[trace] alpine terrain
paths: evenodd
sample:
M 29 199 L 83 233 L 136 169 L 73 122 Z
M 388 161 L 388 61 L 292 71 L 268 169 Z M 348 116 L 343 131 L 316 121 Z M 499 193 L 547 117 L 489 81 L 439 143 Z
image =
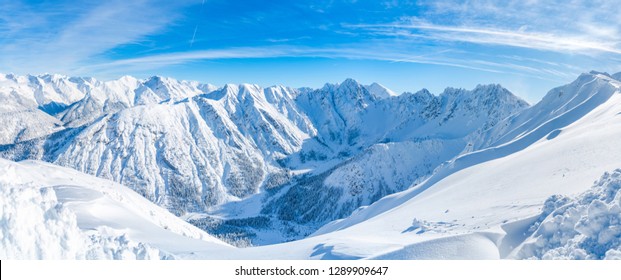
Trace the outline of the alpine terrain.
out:
M 222 87 L 155 76 L 144 80 L 127 76 L 111 81 L 53 75 L 23 76 L 0 74 L 0 125 L 1 258 L 160 259 L 478 259 L 621 259 L 621 74 L 583 73 L 572 83 L 550 90 L 542 100 L 532 106 L 498 84 L 480 85 L 471 90 L 449 88 L 436 95 L 425 89 L 397 94 L 379 84 L 363 85 L 352 79 L 317 89 L 226 84 Z

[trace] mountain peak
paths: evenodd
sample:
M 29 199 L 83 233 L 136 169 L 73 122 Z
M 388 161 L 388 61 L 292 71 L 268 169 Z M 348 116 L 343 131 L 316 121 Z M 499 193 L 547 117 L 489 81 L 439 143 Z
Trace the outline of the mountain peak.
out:
M 40 78 L 44 80 L 49 82 L 50 81 L 55 81 L 63 79 L 65 79 L 68 77 L 58 74 L 54 74 L 46 73 L 42 75 L 37 76 Z
M 490 84 L 486 85 L 477 85 L 473 91 L 474 92 L 480 92 L 487 93 L 488 96 L 514 96 L 513 93 L 499 84 Z
M 589 73 L 589 74 L 594 75 L 602 75 L 610 77 L 612 76 L 608 73 L 606 72 L 601 72 L 593 70 L 592 69 Z
M 224 85 L 220 90 L 214 90 L 220 93 L 212 96 L 212 98 L 219 99 L 223 97 L 226 97 L 231 100 L 241 100 L 250 97 L 253 99 L 259 98 L 262 99 L 263 97 L 263 89 L 259 85 L 246 83 L 238 84 L 233 84 L 229 83 Z
M 17 78 L 15 74 L 11 73 L 6 74 L 0 73 L 0 81 L 5 80 L 11 80 L 15 81 Z
M 375 82 L 370 85 L 364 87 L 370 92 L 370 93 L 381 99 L 386 98 L 392 97 L 393 96 L 397 96 L 398 94 L 378 83 Z
M 571 83 L 575 85 L 588 83 L 594 80 L 595 79 L 599 80 L 605 83 L 616 82 L 618 82 L 621 77 L 621 73 L 617 73 L 613 75 L 608 74 L 610 73 L 604 72 L 595 71 L 591 71 L 587 73 L 582 73 L 576 80 Z
M 222 92 L 230 94 L 236 94 L 239 89 L 239 87 L 237 84 L 227 83 L 222 88 Z
M 356 81 L 357 80 L 350 78 L 346 78 L 343 82 L 339 83 L 326 83 L 321 89 L 321 90 L 328 91 L 336 89 L 345 88 L 352 88 L 361 87 L 361 84 Z
M 240 90 L 241 90 L 253 92 L 254 91 L 260 91 L 261 89 L 260 85 L 247 83 L 243 83 L 239 86 Z
M 344 86 L 352 85 L 356 86 L 361 84 L 360 83 L 354 79 L 352 78 L 347 78 L 339 85 Z
M 502 90 L 506 89 L 499 84 L 478 84 L 475 88 L 474 90 L 488 90 L 493 91 Z
M 145 86 L 147 84 L 160 84 L 168 80 L 167 78 L 161 76 L 155 75 L 146 79 L 144 82 Z
M 435 98 L 434 96 L 428 89 L 424 88 L 420 90 L 412 94 L 413 93 L 409 93 L 407 94 L 411 94 L 414 96 L 421 97 L 427 99 L 431 98 Z
M 596 104 L 604 102 L 616 91 L 620 83 L 608 74 L 603 72 L 592 71 L 590 72 L 581 74 L 577 79 L 570 83 L 550 90 L 536 106 L 547 109 L 539 110 L 543 112 L 549 111 L 556 114 L 570 110 L 588 100 Z
M 117 80 L 119 81 L 124 82 L 135 82 L 139 80 L 134 77 L 129 75 L 125 75 L 121 77 Z

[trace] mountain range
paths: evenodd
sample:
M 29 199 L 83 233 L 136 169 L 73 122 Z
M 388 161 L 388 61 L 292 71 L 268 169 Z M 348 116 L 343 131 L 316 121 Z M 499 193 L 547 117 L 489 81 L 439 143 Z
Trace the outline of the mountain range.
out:
M 0 181 L 13 200 L 48 205 L 36 211 L 48 211 L 52 205 L 67 205 L 58 215 L 81 243 L 75 254 L 51 256 L 74 258 L 173 258 L 258 258 L 265 253 L 276 258 L 468 258 L 618 258 L 621 233 L 616 231 L 620 205 L 618 170 L 621 105 L 621 74 L 590 72 L 581 75 L 575 82 L 551 90 L 541 101 L 532 106 L 499 85 L 480 85 L 471 90 L 448 88 L 437 96 L 425 90 L 397 95 L 379 84 L 363 85 L 351 79 L 317 89 L 228 84 L 222 87 L 158 77 L 141 80 L 126 76 L 114 81 L 101 82 L 91 78 L 72 78 L 56 75 L 28 76 L 0 75 L 0 119 L 4 125 L 0 133 L 0 154 L 3 167 Z M 114 209 L 128 209 L 122 199 L 127 195 L 137 202 L 130 212 L 141 218 L 127 219 L 116 224 L 98 214 L 101 200 Z M 165 216 L 169 224 L 164 226 L 151 203 L 157 204 L 178 217 Z M 108 246 L 125 248 L 122 255 L 109 254 Z M 159 242 L 155 236 L 168 234 L 172 242 Z M 47 256 L 23 254 L 27 259 Z M 147 199 L 138 198 L 122 184 Z M 251 247 L 239 250 L 220 241 L 240 247 Z M 6 256 L 20 257 L 16 250 Z M 74 171 L 38 161 L 70 168 Z

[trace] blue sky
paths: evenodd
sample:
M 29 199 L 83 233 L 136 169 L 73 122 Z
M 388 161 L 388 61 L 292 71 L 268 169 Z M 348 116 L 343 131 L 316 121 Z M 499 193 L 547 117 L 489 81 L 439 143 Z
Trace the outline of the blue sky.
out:
M 144 78 L 155 74 L 216 84 L 249 82 L 264 86 L 277 85 L 320 87 L 326 82 L 339 82 L 349 77 L 364 83 L 378 82 L 398 92 L 419 90 L 424 87 L 437 94 L 447 86 L 471 88 L 478 84 L 499 83 L 531 102 L 537 101 L 551 88 L 571 81 L 582 72 L 593 71 L 621 72 L 621 5 L 616 1 L 548 1 L 526 0 L 414 1 L 394 0 L 384 1 L 342 0 L 308 1 L 200 0 L 155 1 L 139 0 L 77 1 L 40 1 L 0 0 L 0 73 L 34 74 L 53 73 L 94 77 L 104 80 L 130 75 Z

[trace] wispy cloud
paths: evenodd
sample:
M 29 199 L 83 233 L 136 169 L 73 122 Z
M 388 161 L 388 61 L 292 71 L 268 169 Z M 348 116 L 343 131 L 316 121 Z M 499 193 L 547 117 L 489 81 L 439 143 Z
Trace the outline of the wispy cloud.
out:
M 235 48 L 166 53 L 119 60 L 87 66 L 80 70 L 87 72 L 100 72 L 121 74 L 117 69 L 141 71 L 151 69 L 164 68 L 168 66 L 183 64 L 196 61 L 232 59 L 267 58 L 320 58 L 381 61 L 397 63 L 410 63 L 456 67 L 460 68 L 493 73 L 516 73 L 520 75 L 547 80 L 555 80 L 549 77 L 563 75 L 562 66 L 542 63 L 535 67 L 526 66 L 519 63 L 521 57 L 514 57 L 501 62 L 492 62 L 492 60 L 499 61 L 499 57 L 487 59 L 473 59 L 461 51 L 448 49 L 442 51 L 420 52 L 416 54 L 407 49 L 396 49 L 392 46 L 382 47 L 371 45 L 352 45 L 337 47 L 309 47 L 290 45 L 273 46 L 257 47 Z M 514 63 L 505 61 L 511 59 Z
M 591 37 L 574 35 L 573 36 L 559 35 L 550 33 L 530 32 L 519 30 L 506 30 L 472 26 L 449 26 L 418 22 L 411 24 L 385 24 L 363 25 L 346 25 L 346 27 L 367 29 L 379 34 L 391 36 L 409 36 L 436 40 L 465 42 L 477 44 L 485 44 L 507 46 L 549 51 L 564 52 L 576 52 L 588 54 L 593 51 L 621 54 L 621 47 L 618 41 L 600 40 Z M 419 33 L 411 33 L 406 30 L 414 30 Z
M 301 55 L 303 52 L 292 49 L 288 50 L 277 47 L 265 47 L 259 48 L 256 47 L 252 48 L 237 48 L 214 50 L 207 50 L 166 53 L 125 59 L 121 59 L 103 63 L 90 65 L 85 67 L 85 70 L 114 68 L 122 66 L 137 66 L 149 68 L 154 67 L 159 67 L 186 63 L 191 61 L 202 60 L 230 59 L 249 58 L 269 58 Z
M 613 1 L 593 0 L 589 1 L 583 0 L 564 1 L 556 0 L 545 1 L 531 0 L 472 0 L 468 1 L 446 0 L 420 0 L 416 3 L 420 9 L 416 14 L 402 17 L 390 22 L 342 24 L 343 28 L 359 34 L 366 34 L 376 41 L 387 42 L 397 48 L 405 46 L 428 46 L 439 49 L 453 48 L 462 51 L 458 56 L 451 53 L 434 57 L 434 61 L 455 63 L 457 68 L 465 65 L 490 71 L 501 71 L 521 75 L 538 75 L 542 78 L 563 80 L 589 68 L 612 68 L 614 72 L 619 65 L 614 63 L 614 59 L 621 57 L 621 6 Z
M 15 2 L 5 9 L 0 9 L 0 20 L 5 27 L 0 29 L 0 35 L 6 42 L 0 46 L 0 67 L 5 71 L 71 72 L 78 66 L 87 64 L 99 58 L 107 52 L 121 46 L 136 43 L 146 39 L 150 35 L 160 31 L 176 19 L 175 13 L 170 13 L 170 9 L 179 8 L 183 1 L 179 1 L 175 4 L 157 3 L 153 1 L 140 0 L 134 1 L 112 0 L 108 1 L 95 1 L 84 3 L 75 3 L 71 1 L 61 1 L 50 4 L 40 4 L 36 6 Z
M 586 54 L 593 51 L 617 54 L 621 53 L 621 5 L 615 1 L 595 0 L 575 0 L 571 1 L 551 0 L 547 1 L 531 0 L 477 0 L 465 1 L 443 0 L 436 1 L 420 0 L 420 4 L 426 7 L 421 15 L 403 18 L 392 24 L 393 28 L 413 30 L 426 33 L 439 40 L 460 41 L 481 44 L 492 44 L 559 52 L 568 52 Z

